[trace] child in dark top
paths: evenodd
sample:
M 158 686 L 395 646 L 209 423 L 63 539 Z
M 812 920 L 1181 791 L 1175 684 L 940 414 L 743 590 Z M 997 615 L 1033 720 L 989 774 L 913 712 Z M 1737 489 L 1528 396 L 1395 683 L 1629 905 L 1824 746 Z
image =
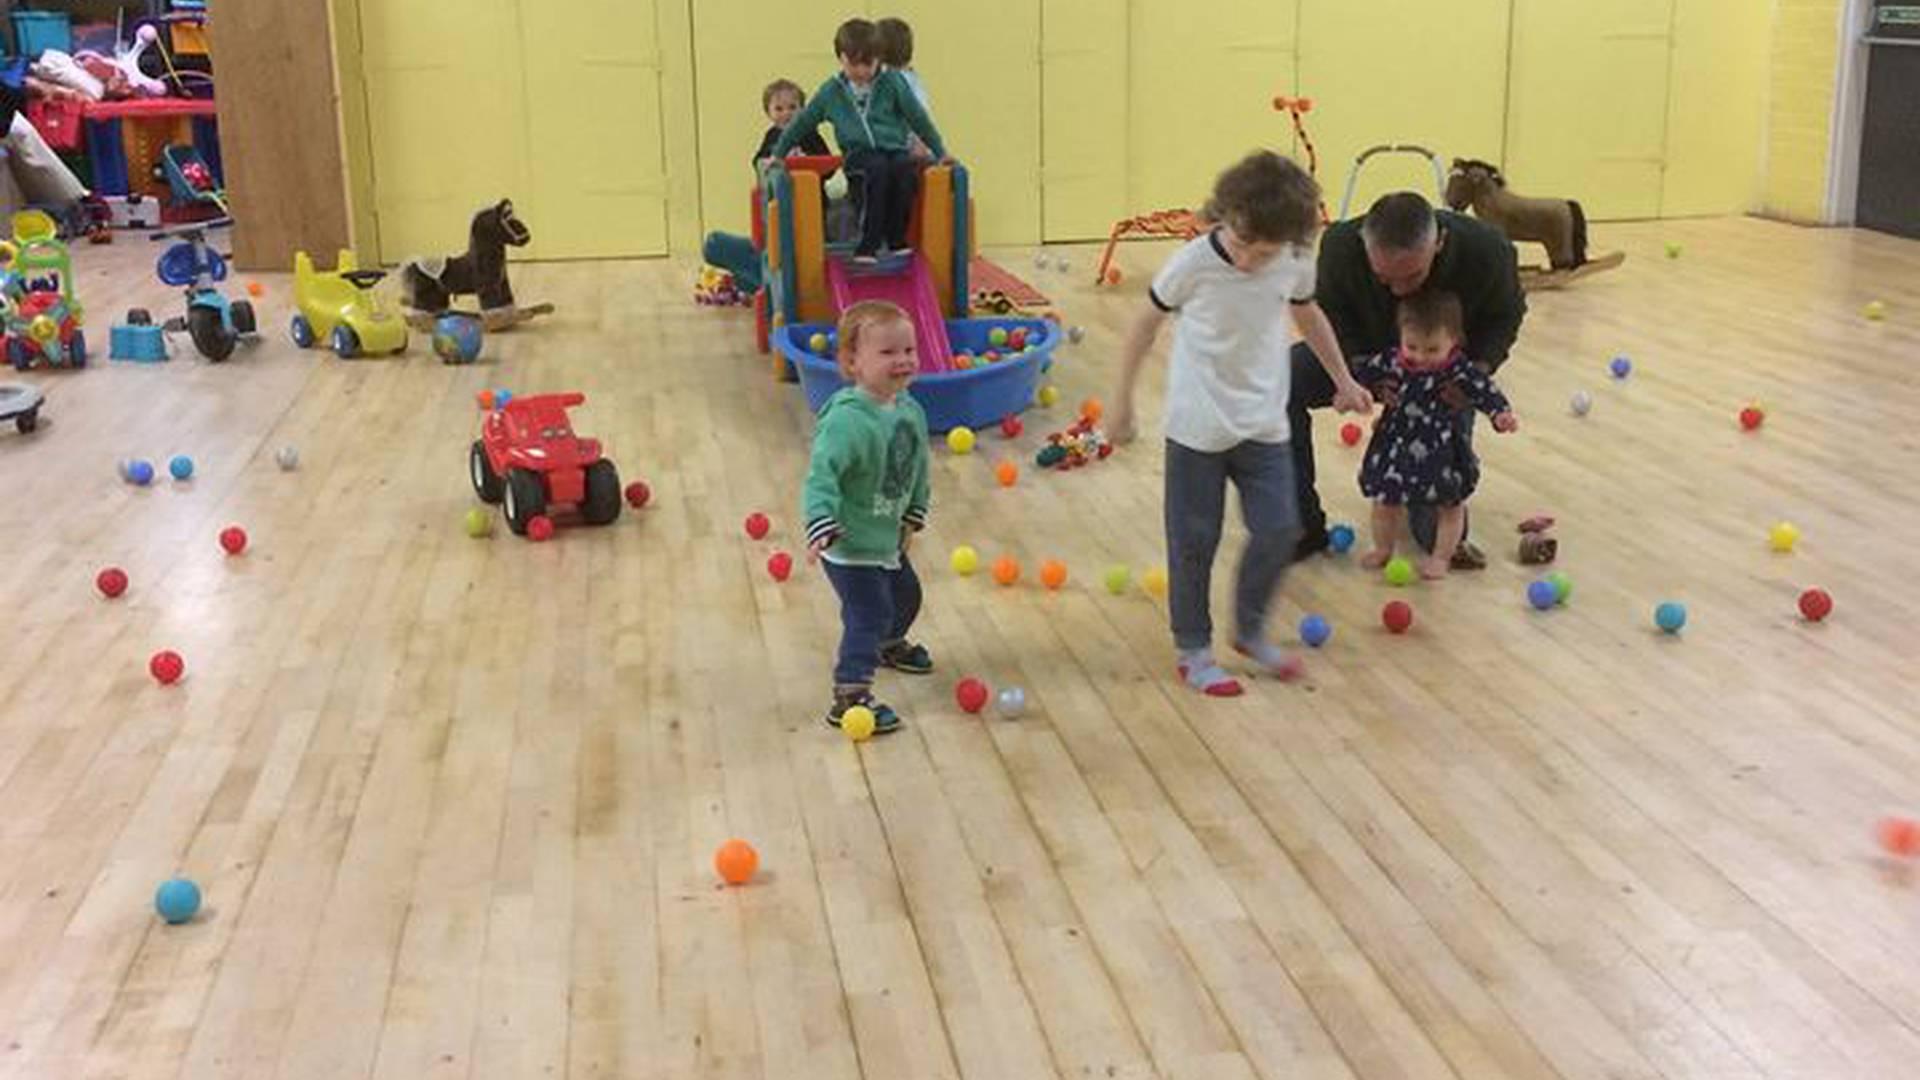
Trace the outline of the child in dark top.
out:
M 774 149 L 796 116 L 800 114 L 806 103 L 806 94 L 800 86 L 790 80 L 782 78 L 769 83 L 762 93 L 763 109 L 771 123 L 752 159 L 755 168 L 774 155 Z M 810 156 L 830 156 L 831 150 L 817 131 L 806 134 L 794 148 Z
M 1430 289 L 1402 299 L 1397 309 L 1399 345 L 1386 353 L 1355 359 L 1354 378 L 1370 389 L 1397 387 L 1397 400 L 1378 417 L 1359 475 L 1362 493 L 1373 501 L 1374 548 L 1360 560 L 1366 568 L 1382 568 L 1391 558 L 1411 504 L 1437 507 L 1436 535 L 1430 556 L 1419 565 L 1424 579 L 1444 579 L 1463 532 L 1466 503 L 1479 482 L 1479 463 L 1463 434 L 1450 398 L 1463 398 L 1472 407 L 1490 415 L 1496 432 L 1511 433 L 1518 425 L 1508 401 L 1485 369 L 1469 361 L 1461 345 L 1464 339 L 1462 306 L 1455 294 Z

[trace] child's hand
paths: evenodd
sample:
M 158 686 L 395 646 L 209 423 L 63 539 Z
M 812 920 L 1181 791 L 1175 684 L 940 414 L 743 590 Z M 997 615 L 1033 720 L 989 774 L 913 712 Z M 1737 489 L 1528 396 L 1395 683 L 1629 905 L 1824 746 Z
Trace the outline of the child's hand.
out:
M 1492 421 L 1495 430 L 1501 433 L 1512 433 L 1518 429 L 1518 419 L 1511 411 L 1496 414 Z
M 822 554 L 832 543 L 831 536 L 808 543 L 807 552 L 807 557 L 810 564 L 817 564 Z
M 900 550 L 902 554 L 908 553 L 910 549 L 914 532 L 912 528 L 903 524 L 900 529 Z
M 1124 397 L 1120 397 L 1108 417 L 1107 433 L 1110 440 L 1116 446 L 1130 443 L 1136 438 L 1137 434 L 1132 402 Z
M 1363 387 L 1356 382 L 1348 381 L 1345 385 L 1336 387 L 1332 403 L 1336 411 L 1366 414 L 1371 412 L 1374 402 L 1372 395 Z

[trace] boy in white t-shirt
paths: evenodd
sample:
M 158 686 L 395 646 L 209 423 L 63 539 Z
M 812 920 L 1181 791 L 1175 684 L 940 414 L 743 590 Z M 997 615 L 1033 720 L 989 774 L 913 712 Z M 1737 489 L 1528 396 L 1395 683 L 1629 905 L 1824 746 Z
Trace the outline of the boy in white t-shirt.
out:
M 1238 489 L 1249 536 L 1236 579 L 1234 648 L 1267 674 L 1286 680 L 1300 675 L 1302 664 L 1265 637 L 1266 610 L 1292 556 L 1300 525 L 1289 441 L 1290 351 L 1297 328 L 1333 381 L 1336 409 L 1367 413 L 1372 398 L 1350 375 L 1331 326 L 1314 299 L 1315 265 L 1311 246 L 1318 229 L 1319 185 L 1290 159 L 1259 150 L 1219 175 L 1203 215 L 1215 227 L 1175 252 L 1152 282 L 1149 308 L 1134 322 L 1125 347 L 1109 432 L 1120 443 L 1135 436 L 1133 392 L 1141 367 L 1166 316 L 1177 314 L 1166 396 L 1165 518 L 1169 564 L 1171 622 L 1182 680 L 1212 697 L 1238 695 L 1243 687 L 1214 660 L 1209 597 L 1212 565 L 1222 531 L 1227 480 Z

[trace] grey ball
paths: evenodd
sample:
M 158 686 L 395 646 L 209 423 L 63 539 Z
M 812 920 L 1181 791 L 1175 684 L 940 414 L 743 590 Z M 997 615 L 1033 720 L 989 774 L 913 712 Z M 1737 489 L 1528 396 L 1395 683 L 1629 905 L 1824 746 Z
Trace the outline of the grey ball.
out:
M 1048 256 L 1043 252 L 1037 252 L 1034 257 L 1034 266 L 1038 269 L 1046 269 L 1048 265 Z
M 292 471 L 298 468 L 299 462 L 299 454 L 297 449 L 289 444 L 279 448 L 275 455 L 276 462 L 282 471 Z
M 1067 256 L 1062 256 L 1057 259 L 1055 265 L 1057 270 L 1062 273 L 1070 273 L 1072 270 L 1072 262 Z
M 1024 690 L 1018 687 L 1009 687 L 1001 690 L 997 696 L 996 707 L 1001 716 L 1008 719 L 1016 719 L 1024 713 L 1026 708 L 1026 696 Z
M 1068 329 L 1067 334 L 1069 341 L 1074 344 L 1079 344 L 1085 336 L 1085 332 L 1083 327 L 1076 325 Z
M 1575 392 L 1570 401 L 1570 407 L 1573 415 L 1584 417 L 1590 412 L 1593 404 L 1592 396 L 1585 390 Z

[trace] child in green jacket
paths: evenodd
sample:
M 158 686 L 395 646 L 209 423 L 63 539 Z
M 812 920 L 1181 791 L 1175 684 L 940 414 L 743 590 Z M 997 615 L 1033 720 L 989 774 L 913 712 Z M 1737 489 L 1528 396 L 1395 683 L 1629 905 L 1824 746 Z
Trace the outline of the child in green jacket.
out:
M 841 601 L 843 630 L 827 722 L 838 728 L 847 709 L 857 705 L 872 710 L 876 734 L 895 731 L 902 723 L 893 710 L 872 697 L 873 673 L 880 664 L 914 675 L 933 671 L 928 650 L 906 639 L 921 605 L 921 586 L 907 554 L 912 532 L 924 528 L 929 504 L 929 454 L 926 415 L 905 389 L 918 369 L 914 329 L 908 315 L 895 304 L 867 300 L 848 307 L 839 323 L 839 365 L 853 385 L 837 391 L 819 410 L 803 496 L 809 556 L 820 560 Z

